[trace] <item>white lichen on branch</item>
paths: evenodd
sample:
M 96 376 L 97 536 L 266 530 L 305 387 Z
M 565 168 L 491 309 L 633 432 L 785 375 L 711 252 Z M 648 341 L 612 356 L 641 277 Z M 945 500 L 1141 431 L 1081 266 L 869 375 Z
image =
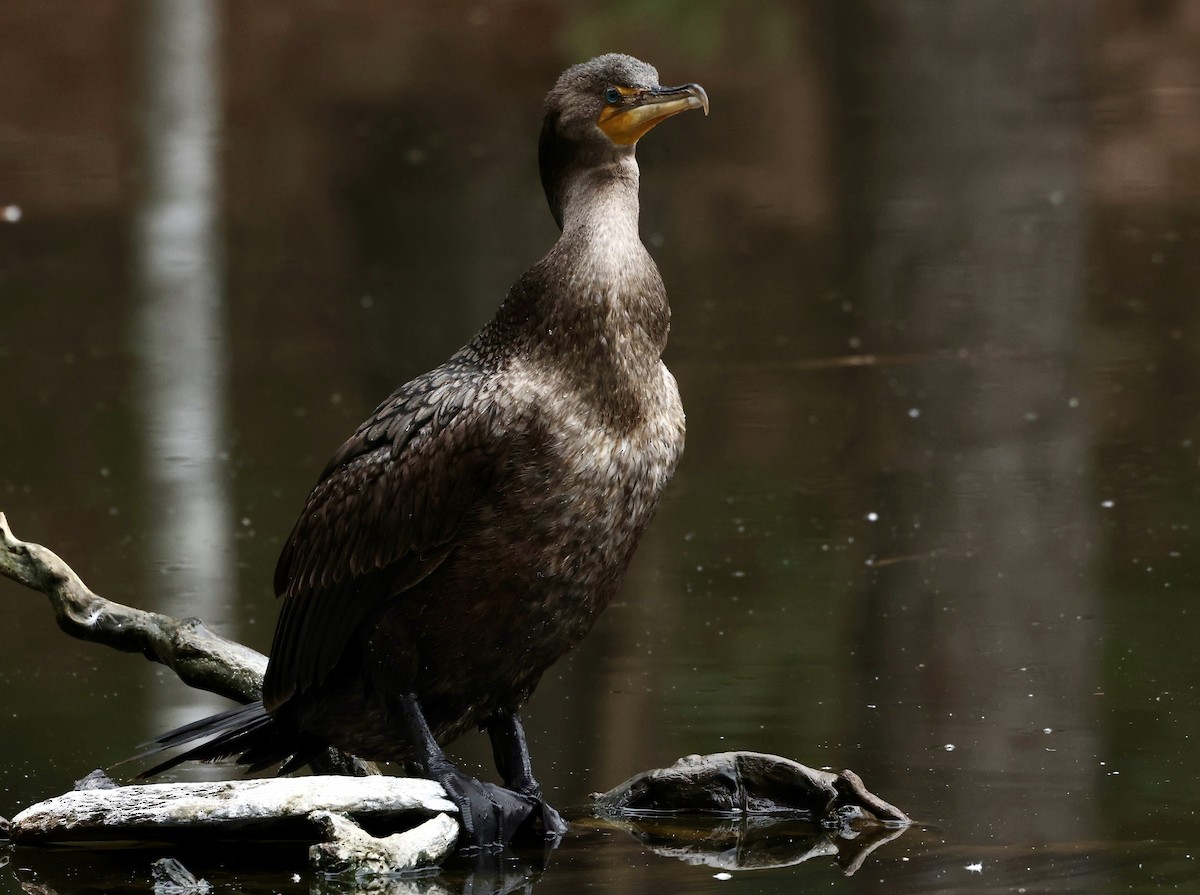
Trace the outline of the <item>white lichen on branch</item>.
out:
M 214 782 L 147 784 L 69 792 L 38 803 L 18 813 L 11 822 L 10 835 L 15 842 L 59 842 L 170 837 L 173 832 L 230 836 L 251 827 L 261 835 L 289 827 L 295 835 L 297 820 L 302 822 L 315 811 L 337 812 L 361 819 L 422 819 L 458 812 L 437 782 L 417 778 L 320 776 Z

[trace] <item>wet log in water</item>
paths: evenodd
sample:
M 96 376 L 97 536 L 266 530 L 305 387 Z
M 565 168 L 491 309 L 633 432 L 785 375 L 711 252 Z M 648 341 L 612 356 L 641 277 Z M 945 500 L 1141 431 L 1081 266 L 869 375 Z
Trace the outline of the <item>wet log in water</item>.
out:
M 854 873 L 874 850 L 899 836 L 912 822 L 902 811 L 868 791 L 860 778 L 848 769 L 836 774 L 770 754 L 739 751 L 685 757 L 669 768 L 645 771 L 606 793 L 593 795 L 596 814 L 643 842 L 658 854 L 724 871 L 789 866 L 815 858 L 834 857 L 848 876 Z
M 688 813 L 755 816 L 772 815 L 802 816 L 824 826 L 840 826 L 850 819 L 859 824 L 884 823 L 907 825 L 912 822 L 903 812 L 868 791 L 857 774 L 847 769 L 838 774 L 815 769 L 780 756 L 744 751 L 735 751 L 706 755 L 693 755 L 681 759 L 669 768 L 642 772 L 609 792 L 592 796 L 601 814 L 628 816 L 669 813 Z

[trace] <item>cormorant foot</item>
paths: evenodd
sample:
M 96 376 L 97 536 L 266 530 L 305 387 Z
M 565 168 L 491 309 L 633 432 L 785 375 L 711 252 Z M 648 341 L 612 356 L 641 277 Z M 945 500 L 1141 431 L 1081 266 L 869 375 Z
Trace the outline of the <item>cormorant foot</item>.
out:
M 459 839 L 459 848 L 466 851 L 503 849 L 519 836 L 534 815 L 538 802 L 528 797 L 490 783 L 482 782 L 448 763 L 432 771 L 432 776 L 442 785 L 450 799 L 459 807 L 462 830 Z
M 534 800 L 534 811 L 531 819 L 536 827 L 540 827 L 545 839 L 557 841 L 568 831 L 568 825 L 559 812 L 550 805 L 538 793 L 530 797 Z

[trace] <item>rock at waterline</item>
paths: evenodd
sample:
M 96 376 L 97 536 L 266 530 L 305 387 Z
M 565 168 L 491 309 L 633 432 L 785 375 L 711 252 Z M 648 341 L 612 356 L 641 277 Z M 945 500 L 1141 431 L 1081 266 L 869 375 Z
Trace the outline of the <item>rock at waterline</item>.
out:
M 372 837 L 343 815 L 323 811 L 312 813 L 311 818 L 321 829 L 328 841 L 311 846 L 309 850 L 310 866 L 326 874 L 346 875 L 358 878 L 392 874 L 439 865 L 452 851 L 458 838 L 458 823 L 446 814 L 441 814 L 412 829 L 384 837 Z

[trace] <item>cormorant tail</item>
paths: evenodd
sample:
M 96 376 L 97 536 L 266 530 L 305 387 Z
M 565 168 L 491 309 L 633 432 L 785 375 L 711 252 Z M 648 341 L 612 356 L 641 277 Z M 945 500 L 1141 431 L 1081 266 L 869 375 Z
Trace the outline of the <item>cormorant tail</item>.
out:
M 156 738 L 147 749 L 131 760 L 159 754 L 183 745 L 201 741 L 196 745 L 138 774 L 138 780 L 151 777 L 187 761 L 215 762 L 237 755 L 237 764 L 247 765 L 249 771 L 256 772 L 286 761 L 282 773 L 297 769 L 313 758 L 320 749 L 313 744 L 298 742 L 294 734 L 283 731 L 267 713 L 261 700 L 207 717 L 172 730 Z

